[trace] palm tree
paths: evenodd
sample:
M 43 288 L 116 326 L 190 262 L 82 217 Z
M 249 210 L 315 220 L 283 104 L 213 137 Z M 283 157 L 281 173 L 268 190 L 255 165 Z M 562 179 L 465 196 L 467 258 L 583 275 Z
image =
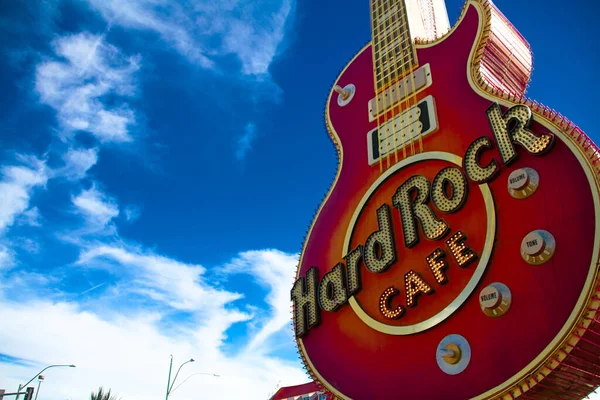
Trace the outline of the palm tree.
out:
M 104 390 L 101 386 L 98 391 L 96 393 L 92 392 L 91 395 L 91 400 L 118 400 L 115 394 L 112 394 L 110 389 L 109 388 L 108 392 L 104 392 Z

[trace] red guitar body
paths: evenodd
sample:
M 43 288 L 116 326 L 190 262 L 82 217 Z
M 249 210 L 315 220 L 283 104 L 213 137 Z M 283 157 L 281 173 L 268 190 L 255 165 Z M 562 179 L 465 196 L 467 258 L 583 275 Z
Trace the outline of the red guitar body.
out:
M 338 174 L 307 235 L 298 269 L 297 279 L 303 278 L 311 267 L 317 267 L 319 280 L 378 229 L 377 209 L 388 203 L 397 252 L 394 264 L 383 273 L 374 273 L 361 266 L 362 287 L 352 298 L 356 305 L 346 304 L 332 312 L 321 311 L 319 324 L 297 339 L 301 356 L 313 378 L 335 397 L 357 399 L 465 399 L 476 398 L 581 399 L 600 384 L 600 327 L 597 323 L 598 201 L 597 150 L 585 135 L 562 116 L 514 94 L 508 95 L 498 83 L 496 89 L 485 77 L 483 56 L 490 50 L 494 16 L 499 15 L 493 4 L 483 0 L 470 0 L 453 31 L 436 42 L 416 45 L 419 65 L 430 64 L 433 83 L 411 100 L 417 102 L 432 95 L 439 128 L 410 147 L 384 158 L 380 164 L 369 165 L 365 134 L 378 126 L 376 121 L 369 122 L 367 103 L 375 97 L 371 44 L 362 49 L 335 81 L 341 88 L 351 83 L 357 88 L 351 101 L 341 108 L 333 91 L 327 103 L 326 123 L 339 155 Z M 499 171 L 486 183 L 468 182 L 468 199 L 457 213 L 434 212 L 450 226 L 442 240 L 426 240 L 419 224 L 420 242 L 409 249 L 403 241 L 401 215 L 391 202 L 398 187 L 414 175 L 423 175 L 430 183 L 443 168 L 462 166 L 468 146 L 484 135 L 494 144 L 478 155 L 481 167 L 496 161 Z M 528 129 L 537 136 L 553 134 L 553 146 L 544 154 L 533 154 L 516 145 L 517 157 L 513 162 L 503 164 L 486 111 L 496 102 L 504 112 L 516 104 L 528 105 L 534 115 Z M 470 342 L 470 365 L 459 374 L 447 374 L 439 368 L 435 351 L 442 338 L 456 333 Z M 524 236 L 538 228 L 552 233 L 557 247 L 552 259 L 542 265 L 528 265 L 520 251 Z M 512 303 L 507 314 L 495 318 L 484 315 L 477 296 L 482 289 L 496 281 L 505 284 L 512 292 Z M 533 168 L 539 175 L 539 186 L 534 194 L 524 199 L 513 198 L 506 187 L 510 173 L 521 168 Z M 450 255 L 445 241 L 458 231 L 464 232 L 468 246 L 477 254 L 477 260 L 462 268 Z M 404 300 L 404 279 L 410 269 L 422 276 L 433 289 L 429 294 L 421 294 L 412 308 Z M 437 284 L 424 260 L 438 247 L 447 252 L 447 284 Z M 388 287 L 398 287 L 400 294 L 391 301 L 390 308 L 404 307 L 402 318 L 388 319 L 380 313 L 380 297 Z M 526 79 L 522 88 L 514 88 L 513 93 L 525 90 Z M 465 301 L 454 301 L 462 295 Z

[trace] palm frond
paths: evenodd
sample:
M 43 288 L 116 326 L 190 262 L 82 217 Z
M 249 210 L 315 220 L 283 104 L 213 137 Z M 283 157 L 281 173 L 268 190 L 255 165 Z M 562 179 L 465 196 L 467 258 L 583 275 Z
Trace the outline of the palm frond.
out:
M 111 393 L 111 389 L 109 389 L 106 393 L 103 388 L 104 387 L 100 387 L 97 392 L 93 392 L 92 391 L 90 400 L 118 400 L 115 394 Z

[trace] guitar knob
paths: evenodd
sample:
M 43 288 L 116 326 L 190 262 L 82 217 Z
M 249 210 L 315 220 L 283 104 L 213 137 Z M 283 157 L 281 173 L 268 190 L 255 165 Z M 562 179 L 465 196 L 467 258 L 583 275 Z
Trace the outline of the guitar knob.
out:
M 487 286 L 480 292 L 479 297 L 480 306 L 483 313 L 487 316 L 495 318 L 504 315 L 510 308 L 512 301 L 512 296 L 508 287 L 504 283 L 496 282 Z
M 346 105 L 353 99 L 356 89 L 353 84 L 348 84 L 343 88 L 336 84 L 333 89 L 338 93 L 337 101 L 339 106 L 342 107 Z
M 523 259 L 530 265 L 541 265 L 548 261 L 554 254 L 556 247 L 556 243 L 552 234 L 544 230 L 536 230 L 527 234 L 523 239 L 521 243 L 521 254 Z
M 520 199 L 524 199 L 532 195 L 537 189 L 539 185 L 539 175 L 533 168 L 519 168 L 511 173 L 508 178 L 508 189 L 509 193 L 513 198 Z

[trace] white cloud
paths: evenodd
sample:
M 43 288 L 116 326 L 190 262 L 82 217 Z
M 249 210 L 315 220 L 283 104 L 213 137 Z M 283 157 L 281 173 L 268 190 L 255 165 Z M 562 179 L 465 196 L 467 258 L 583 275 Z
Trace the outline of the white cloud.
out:
M 211 287 L 203 278 L 206 271 L 203 266 L 185 264 L 175 260 L 133 247 L 102 245 L 92 245 L 81 254 L 77 263 L 92 268 L 103 268 L 114 271 L 116 265 L 117 273 L 129 275 L 134 277 L 134 283 L 127 290 L 150 297 L 156 302 L 164 303 L 173 308 L 183 311 L 200 311 L 209 308 L 220 308 L 229 303 L 242 298 L 241 294 L 233 293 Z M 234 313 L 232 322 L 243 321 L 249 319 L 250 315 L 239 313 Z
M 185 2 L 170 0 L 135 0 L 124 2 L 117 0 L 87 0 L 91 6 L 98 10 L 109 23 L 136 29 L 153 31 L 190 61 L 207 68 L 214 68 L 214 58 L 233 53 L 241 61 L 243 73 L 249 75 L 267 74 L 269 65 L 277 53 L 277 49 L 284 37 L 284 27 L 294 5 L 291 0 L 254 1 L 250 0 L 224 0 L 216 2 L 201 0 Z
M 102 142 L 126 142 L 132 140 L 129 131 L 130 127 L 135 124 L 135 114 L 124 101 L 109 107 L 103 100 L 108 96 L 130 96 L 135 93 L 134 74 L 139 68 L 139 56 L 128 57 L 124 55 L 115 47 L 105 42 L 104 37 L 87 33 L 79 33 L 74 35 L 64 36 L 54 41 L 53 46 L 55 57 L 37 66 L 35 86 L 42 102 L 57 110 L 59 123 L 63 129 L 63 136 L 68 137 L 77 131 L 89 132 Z
M 114 199 L 97 189 L 95 183 L 90 189 L 84 190 L 76 196 L 71 199 L 77 213 L 83 216 L 87 224 L 84 230 L 87 234 L 93 233 L 97 234 L 102 233 L 108 228 L 111 228 L 111 220 L 119 215 L 119 209 L 118 205 Z M 114 229 L 108 229 L 112 231 Z
M 289 254 L 276 250 L 263 250 L 261 251 L 251 251 L 243 252 L 223 268 L 225 273 L 240 273 L 252 275 L 260 285 L 270 290 L 264 300 L 272 307 L 269 317 L 250 343 L 248 347 L 251 350 L 258 350 L 269 337 L 290 325 L 291 319 L 290 306 L 291 308 L 290 292 L 299 255 Z
M 18 225 L 23 225 L 37 227 L 41 227 L 41 215 L 37 206 L 35 206 L 30 208 L 18 215 L 16 221 Z
M 84 178 L 88 170 L 96 164 L 98 160 L 98 148 L 80 149 L 70 148 L 62 157 L 65 164 L 64 167 L 58 169 L 54 172 L 70 180 L 76 181 Z
M 44 161 L 31 156 L 18 156 L 21 165 L 5 166 L 0 169 L 3 177 L 0 183 L 0 233 L 2 233 L 15 222 L 16 218 L 28 209 L 30 198 L 35 187 L 44 186 L 48 179 L 48 170 Z
M 136 220 L 140 217 L 141 213 L 141 211 L 139 207 L 133 205 L 129 205 L 125 207 L 124 212 L 126 220 L 132 222 Z
M 0 244 L 0 270 L 6 269 L 12 267 L 14 264 L 14 254 L 9 248 L 2 244 Z
M 230 356 L 213 347 L 201 330 L 188 332 L 176 337 L 165 336 L 156 327 L 156 316 L 151 314 L 119 315 L 110 320 L 103 319 L 71 303 L 40 301 L 17 304 L 0 301 L 0 319 L 12 322 L 0 331 L 0 348 L 3 352 L 40 363 L 34 367 L 0 364 L 0 372 L 4 387 L 13 389 L 33 376 L 46 365 L 58 363 L 75 364 L 77 368 L 54 368 L 46 371 L 41 393 L 48 400 L 78 399 L 89 398 L 89 392 L 101 386 L 111 389 L 124 399 L 133 400 L 163 399 L 169 365 L 169 353 L 174 355 L 174 373 L 184 360 L 192 357 L 197 361 L 182 368 L 177 383 L 182 383 L 185 378 L 196 372 L 217 373 L 220 377 L 198 375 L 192 377 L 173 394 L 174 398 L 185 400 L 197 399 L 200 391 L 205 398 L 224 398 L 265 399 L 279 381 L 286 385 L 307 381 L 302 370 L 293 364 L 274 358 L 250 355 Z
M 224 37 L 225 48 L 229 51 L 238 55 L 243 65 L 243 72 L 252 75 L 263 74 L 267 72 L 270 64 L 277 54 L 277 49 L 284 36 L 284 27 L 287 19 L 291 11 L 291 2 L 288 0 L 283 0 L 279 8 L 267 21 L 267 29 L 257 29 L 258 27 L 253 24 L 249 24 L 246 19 L 233 19 L 229 21 L 229 26 L 227 34 Z
M 44 398 L 51 400 L 88 397 L 90 391 L 102 385 L 126 399 L 149 400 L 163 398 L 167 378 L 169 354 L 175 355 L 174 370 L 185 360 L 192 357 L 197 361 L 183 368 L 177 382 L 181 383 L 190 375 L 201 372 L 220 374 L 220 378 L 204 375 L 193 376 L 173 394 L 180 400 L 196 399 L 199 391 L 207 398 L 229 398 L 266 399 L 278 383 L 286 385 L 302 383 L 308 380 L 298 361 L 286 361 L 276 355 L 259 350 L 258 344 L 289 324 L 289 301 L 287 291 L 297 257 L 274 250 L 243 252 L 224 268 L 228 272 L 249 272 L 267 291 L 267 302 L 273 307 L 255 337 L 250 339 L 240 351 L 233 353 L 224 352 L 224 339 L 233 323 L 248 323 L 252 315 L 240 310 L 239 294 L 216 288 L 204 276 L 207 270 L 199 265 L 189 264 L 129 246 L 95 245 L 82 252 L 78 265 L 93 268 L 104 268 L 129 289 L 138 288 L 152 298 L 154 306 L 137 309 L 123 297 L 112 303 L 102 296 L 95 299 L 101 305 L 97 307 L 71 301 L 30 298 L 19 305 L 4 298 L 2 293 L 11 294 L 12 287 L 0 285 L 0 319 L 12 321 L 10 325 L 0 331 L 0 353 L 39 363 L 33 366 L 0 363 L 0 376 L 5 377 L 3 385 L 9 389 L 24 382 L 46 365 L 56 363 L 76 364 L 76 369 L 58 368 L 47 371 L 42 390 Z M 194 323 L 182 324 L 174 321 L 166 332 L 164 317 L 169 313 L 160 304 L 195 315 Z M 282 317 L 287 306 L 286 322 Z M 108 283 L 98 290 L 104 291 Z
M 248 123 L 245 128 L 244 133 L 241 137 L 239 137 L 237 141 L 236 158 L 239 160 L 243 160 L 248 152 L 252 149 L 252 144 L 256 136 L 256 127 L 254 123 Z

